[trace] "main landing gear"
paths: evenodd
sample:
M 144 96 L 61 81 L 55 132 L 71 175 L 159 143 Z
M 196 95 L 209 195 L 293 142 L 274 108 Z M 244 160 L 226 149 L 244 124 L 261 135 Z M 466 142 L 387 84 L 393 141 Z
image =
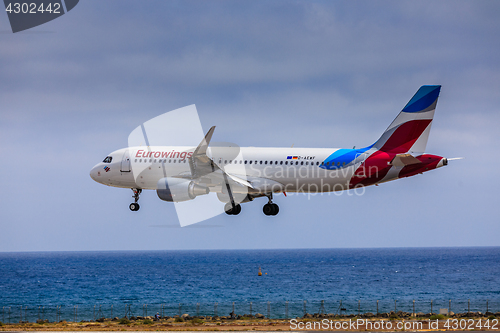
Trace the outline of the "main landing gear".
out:
M 130 204 L 129 207 L 131 211 L 137 211 L 140 209 L 140 205 L 138 203 L 139 197 L 142 191 L 142 189 L 136 189 L 132 188 L 132 190 L 134 194 L 133 199 L 134 197 L 135 202 Z
M 238 215 L 241 211 L 241 206 L 240 204 L 236 204 L 233 209 L 233 206 L 231 202 L 227 202 L 224 208 L 226 214 L 231 215 Z
M 274 216 L 278 214 L 279 210 L 279 206 L 276 204 L 272 202 L 272 193 L 267 197 L 269 198 L 269 202 L 268 203 L 264 205 L 263 210 L 264 214 L 268 216 Z

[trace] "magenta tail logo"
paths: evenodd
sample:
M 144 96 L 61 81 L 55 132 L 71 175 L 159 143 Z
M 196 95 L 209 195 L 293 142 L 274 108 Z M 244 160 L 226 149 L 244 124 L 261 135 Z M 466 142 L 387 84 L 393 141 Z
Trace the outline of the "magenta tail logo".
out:
M 40 25 L 55 19 L 63 15 L 71 10 L 78 4 L 79 0 L 32 0 L 28 1 L 12 0 L 3 0 L 13 33 L 29 29 Z

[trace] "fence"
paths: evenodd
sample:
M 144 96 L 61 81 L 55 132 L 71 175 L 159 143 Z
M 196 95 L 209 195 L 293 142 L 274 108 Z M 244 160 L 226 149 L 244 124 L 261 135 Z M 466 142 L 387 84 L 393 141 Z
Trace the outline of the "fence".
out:
M 101 318 L 115 318 L 143 316 L 154 316 L 157 312 L 161 317 L 187 314 L 191 316 L 228 316 L 232 313 L 242 316 L 260 314 L 267 318 L 282 319 L 297 317 L 301 317 L 308 313 L 314 314 L 355 315 L 370 313 L 375 315 L 392 311 L 396 312 L 401 311 L 415 314 L 422 313 L 426 314 L 439 313 L 442 309 L 456 313 L 471 313 L 475 312 L 494 313 L 500 311 L 500 300 L 415 300 L 320 300 L 316 301 L 249 302 L 230 302 L 196 303 L 185 304 L 181 303 L 139 304 L 55 305 L 13 305 L 1 307 L 1 323 L 34 322 L 41 320 L 52 322 L 66 321 L 70 322 L 87 321 L 94 321 Z

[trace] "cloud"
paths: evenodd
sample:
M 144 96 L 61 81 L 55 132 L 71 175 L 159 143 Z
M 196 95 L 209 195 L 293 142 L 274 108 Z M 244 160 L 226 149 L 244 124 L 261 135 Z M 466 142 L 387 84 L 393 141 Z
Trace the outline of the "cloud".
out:
M 500 81 L 498 3 L 466 1 L 408 2 L 253 1 L 249 2 L 217 1 L 83 1 L 67 15 L 32 30 L 51 33 L 0 34 L 4 47 L 0 48 L 0 99 L 1 103 L 0 152 L 4 158 L 2 180 L 5 190 L 0 196 L 5 208 L 1 226 L 9 229 L 0 235 L 0 251 L 25 250 L 209 248 L 372 246 L 404 246 L 399 240 L 415 226 L 430 228 L 440 220 L 442 230 L 452 229 L 455 236 L 442 243 L 437 235 L 425 239 L 424 231 L 411 245 L 499 245 L 492 237 L 485 242 L 478 233 L 467 239 L 471 216 L 476 215 L 475 227 L 490 228 L 492 236 L 500 231 L 488 221 L 487 204 L 491 204 L 497 182 L 488 172 L 499 160 L 493 155 L 496 148 Z M 282 208 L 273 225 L 263 218 L 259 200 L 245 205 L 237 223 L 223 216 L 209 222 L 226 228 L 205 229 L 209 235 L 160 227 L 151 240 L 148 226 L 172 223 L 161 220 L 175 217 L 174 209 L 148 192 L 142 196 L 140 219 L 127 210 L 131 193 L 94 184 L 87 171 L 111 151 L 125 146 L 129 132 L 143 122 L 165 112 L 196 103 L 205 130 L 216 124 L 215 141 L 232 141 L 244 146 L 361 147 L 374 142 L 421 84 L 443 84 L 428 147 L 431 153 L 468 158 L 431 173 L 369 189 L 361 198 L 322 196 L 309 200 L 299 197 L 278 200 Z M 427 222 L 412 214 L 408 225 L 385 219 L 385 213 L 404 214 L 414 208 L 434 213 Z M 347 235 L 353 227 L 361 230 L 359 236 L 331 241 L 330 234 Z M 30 235 L 17 233 L 7 220 L 19 222 Z M 0 21 L 0 30 L 9 30 L 5 19 Z M 93 239 L 94 229 L 104 230 Z M 392 228 L 388 237 L 383 228 Z M 314 228 L 305 222 L 315 220 Z M 313 230 L 324 230 L 320 236 Z

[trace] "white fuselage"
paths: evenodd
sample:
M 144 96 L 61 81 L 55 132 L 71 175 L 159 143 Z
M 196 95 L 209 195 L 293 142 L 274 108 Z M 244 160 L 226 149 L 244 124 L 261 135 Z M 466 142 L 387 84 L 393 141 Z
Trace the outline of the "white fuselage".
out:
M 370 151 L 361 154 L 353 161 L 334 170 L 326 170 L 321 163 L 339 149 L 315 148 L 261 148 L 247 147 L 239 148 L 237 156 L 229 156 L 225 151 L 216 149 L 207 151 L 207 155 L 220 167 L 229 173 L 246 179 L 261 178 L 272 180 L 282 184 L 286 192 L 328 192 L 348 189 L 348 183 L 359 165 L 369 155 Z M 136 147 L 126 148 L 115 151 L 109 155 L 112 159 L 111 163 L 100 162 L 91 171 L 91 177 L 96 181 L 106 185 L 125 188 L 156 189 L 158 180 L 167 176 L 190 175 L 190 168 L 188 159 L 196 147 L 175 147 L 163 146 L 161 147 Z M 219 188 L 215 186 L 210 190 L 217 192 Z

